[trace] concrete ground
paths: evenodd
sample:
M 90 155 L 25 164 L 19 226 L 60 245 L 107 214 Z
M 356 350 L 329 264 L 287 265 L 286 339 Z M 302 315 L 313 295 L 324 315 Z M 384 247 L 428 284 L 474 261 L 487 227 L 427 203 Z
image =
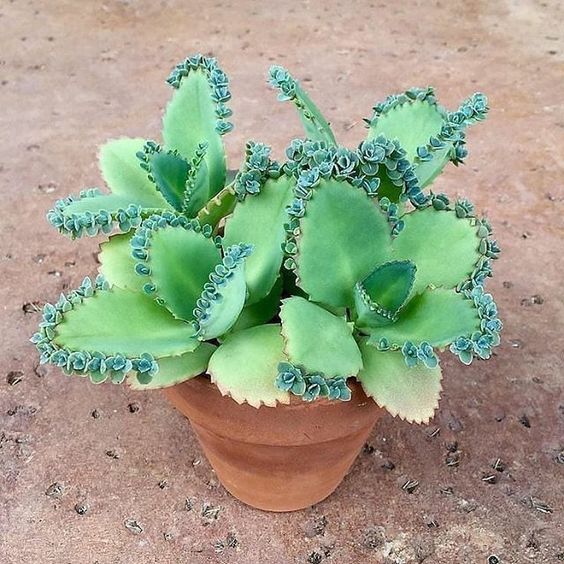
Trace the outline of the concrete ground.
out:
M 3 211 L 0 216 L 0 377 L 0 563 L 291 563 L 546 563 L 564 561 L 563 504 L 564 500 L 563 293 L 564 34 L 561 2 L 554 0 L 363 2 L 152 1 L 3 0 L 0 4 L 0 186 Z M 231 78 L 236 129 L 227 139 L 232 165 L 238 166 L 247 138 L 272 143 L 278 156 L 291 138 L 301 134 L 298 119 L 265 85 L 265 71 L 274 62 L 287 66 L 300 78 L 329 117 L 342 144 L 353 146 L 365 136 L 361 120 L 377 100 L 413 85 L 434 85 L 441 100 L 451 108 L 472 91 L 482 90 L 491 98 L 491 118 L 471 131 L 467 166 L 450 168 L 438 181 L 435 189 L 469 197 L 492 219 L 503 251 L 490 287 L 497 297 L 505 327 L 503 341 L 492 361 L 465 368 L 448 356 L 444 360 L 444 397 L 434 422 L 421 428 L 388 416 L 378 425 L 346 480 L 333 496 L 310 510 L 289 514 L 268 514 L 248 508 L 229 496 L 217 481 L 185 420 L 157 393 L 138 393 L 113 385 L 93 386 L 38 365 L 35 351 L 27 341 L 39 319 L 38 307 L 95 271 L 96 240 L 71 242 L 58 235 L 43 218 L 55 199 L 100 182 L 95 160 L 97 145 L 120 135 L 158 137 L 161 111 L 170 93 L 163 80 L 175 62 L 197 51 L 216 55 Z M 401 488 L 407 479 L 419 482 L 411 495 Z

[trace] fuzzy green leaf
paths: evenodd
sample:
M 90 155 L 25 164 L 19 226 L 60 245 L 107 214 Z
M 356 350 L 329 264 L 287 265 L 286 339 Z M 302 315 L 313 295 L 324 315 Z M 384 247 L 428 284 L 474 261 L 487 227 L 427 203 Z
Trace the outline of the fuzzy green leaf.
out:
M 411 368 L 407 367 L 401 351 L 381 351 L 363 341 L 360 345 L 364 367 L 359 373 L 358 378 L 366 394 L 374 399 L 378 405 L 392 414 L 410 422 L 426 423 L 431 419 L 438 404 L 442 388 L 440 366 L 430 369 L 420 364 Z
M 285 232 L 284 225 L 289 220 L 286 208 L 292 200 L 292 179 L 284 175 L 275 180 L 267 180 L 258 194 L 248 197 L 243 202 L 238 202 L 231 217 L 227 219 L 223 241 L 225 247 L 243 241 L 254 246 L 253 254 L 246 260 L 246 279 L 249 292 L 248 304 L 255 303 L 268 295 L 278 277 L 283 258 L 282 246 L 285 239 Z
M 209 275 L 221 259 L 220 253 L 212 240 L 197 232 L 180 227 L 173 227 L 169 226 L 156 230 L 151 237 L 148 258 L 146 263 L 150 270 L 150 279 L 156 290 L 156 295 L 176 317 L 188 321 L 194 319 L 193 312 L 204 285 L 208 280 Z
M 355 286 L 355 305 L 357 316 L 356 324 L 360 327 L 375 327 L 392 323 L 400 309 L 406 302 L 411 292 L 415 280 L 416 266 L 410 261 L 391 261 L 378 267 L 366 278 Z
M 268 323 L 277 315 L 280 307 L 280 299 L 283 286 L 282 279 L 280 276 L 275 283 L 268 296 L 258 302 L 244 307 L 239 317 L 231 330 L 234 332 L 243 330 L 251 327 Z
M 391 345 L 402 346 L 407 340 L 417 345 L 425 341 L 432 346 L 442 348 L 453 342 L 459 336 L 468 336 L 480 328 L 480 318 L 472 300 L 455 291 L 441 288 L 427 290 L 411 299 L 402 310 L 397 321 L 392 324 L 372 329 L 370 343 L 375 345 L 384 337 Z
M 162 196 L 156 190 L 154 185 L 148 178 L 146 173 L 139 165 L 139 160 L 136 154 L 144 149 L 145 140 L 138 138 L 121 138 L 107 142 L 100 148 L 99 157 L 99 165 L 103 178 L 113 194 L 124 197 L 126 202 L 125 207 L 129 204 L 143 202 L 154 208 L 170 209 L 169 205 Z
M 159 370 L 149 383 L 145 384 L 139 382 L 136 374 L 133 374 L 128 377 L 128 382 L 131 387 L 136 390 L 144 390 L 164 388 L 179 384 L 185 381 L 195 377 L 205 372 L 210 358 L 213 353 L 216 349 L 214 345 L 207 343 L 201 343 L 195 350 L 178 356 L 163 357 L 158 359 Z
M 389 226 L 386 218 L 375 202 L 368 197 L 364 191 L 352 186 L 347 182 L 330 179 L 320 181 L 307 205 L 306 215 L 300 221 L 301 234 L 298 240 L 298 255 L 296 259 L 298 270 L 299 284 L 310 296 L 312 300 L 322 302 L 332 306 L 352 306 L 354 302 L 353 291 L 355 284 L 366 277 L 377 265 L 389 260 L 391 239 Z
M 168 311 L 146 295 L 118 288 L 105 291 L 99 291 L 93 296 L 85 299 L 64 315 L 63 320 L 56 326 L 54 343 L 73 351 L 100 352 L 106 354 L 122 354 L 131 356 L 149 353 L 156 357 L 181 354 L 195 349 L 199 342 L 194 337 L 194 330 L 192 326 L 174 318 Z
M 100 245 L 100 252 L 98 256 L 100 262 L 99 271 L 111 285 L 124 289 L 143 292 L 144 279 L 135 273 L 135 268 L 136 262 L 131 255 L 131 233 L 114 235 Z
M 163 139 L 167 148 L 176 150 L 186 158 L 191 158 L 200 143 L 207 142 L 208 147 L 205 159 L 209 176 L 209 184 L 208 193 L 210 198 L 217 193 L 224 187 L 226 171 L 226 160 L 224 146 L 221 135 L 216 128 L 217 119 L 216 110 L 217 104 L 212 98 L 212 91 L 206 73 L 202 68 L 192 70 L 181 81 L 166 109 L 163 121 Z
M 246 402 L 255 407 L 259 407 L 263 404 L 274 407 L 277 403 L 290 403 L 289 394 L 277 388 L 275 382 L 277 375 L 278 364 L 286 359 L 283 350 L 284 344 L 279 325 L 260 325 L 229 335 L 212 356 L 209 363 L 208 370 L 212 380 L 224 395 L 229 395 L 240 404 Z
M 412 261 L 418 266 L 413 292 L 418 293 L 430 285 L 453 288 L 470 276 L 480 258 L 479 247 L 480 240 L 476 233 L 478 229 L 473 218 L 458 218 L 454 211 L 439 211 L 431 207 L 415 210 L 403 216 L 404 227 L 392 244 L 394 257 L 398 259 L 407 259 Z
M 362 366 L 362 361 L 359 349 L 352 335 L 352 330 L 344 318 L 337 317 L 319 306 L 300 297 L 295 296 L 282 301 L 280 316 L 282 323 L 282 332 L 285 342 L 285 352 L 292 363 L 304 366 L 308 372 L 320 372 L 327 377 L 346 377 L 356 375 Z

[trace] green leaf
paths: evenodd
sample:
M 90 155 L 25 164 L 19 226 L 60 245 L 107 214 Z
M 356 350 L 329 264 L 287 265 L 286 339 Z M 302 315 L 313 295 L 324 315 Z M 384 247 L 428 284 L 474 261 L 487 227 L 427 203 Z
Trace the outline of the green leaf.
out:
M 480 328 L 480 318 L 472 300 L 455 291 L 441 288 L 427 290 L 411 299 L 402 310 L 397 321 L 393 324 L 371 329 L 370 344 L 377 345 L 380 339 L 385 338 L 391 345 L 402 346 L 407 340 L 417 345 L 426 340 L 431 346 L 443 348 L 460 336 L 468 336 Z
M 279 66 L 272 66 L 270 70 L 270 84 L 280 90 L 279 101 L 291 100 L 296 107 L 308 139 L 316 141 L 323 141 L 332 147 L 337 145 L 334 135 L 329 124 L 315 104 L 301 86 L 298 81 L 293 78 L 287 70 Z
M 358 378 L 366 394 L 374 399 L 378 405 L 392 414 L 410 422 L 421 423 L 426 423 L 431 419 L 438 404 L 442 388 L 440 366 L 430 369 L 420 364 L 412 368 L 407 368 L 401 351 L 380 351 L 365 342 L 361 342 L 360 347 L 364 364 L 364 368 L 360 371 Z
M 205 205 L 198 213 L 197 218 L 203 224 L 208 224 L 215 228 L 217 227 L 221 220 L 229 215 L 233 210 L 237 202 L 237 198 L 233 190 L 232 185 L 227 186 L 210 200 Z
M 197 216 L 199 211 L 205 206 L 209 199 L 208 181 L 209 173 L 205 160 L 204 160 L 207 149 L 207 145 L 201 144 L 191 160 L 186 182 L 182 212 L 188 217 L 193 217 Z
M 186 321 L 194 319 L 193 311 L 211 272 L 221 259 L 220 252 L 211 239 L 193 230 L 182 227 L 167 226 L 154 231 L 150 234 L 150 243 L 146 263 L 150 272 L 149 276 L 158 297 L 175 316 Z
M 166 109 L 163 121 L 163 137 L 165 145 L 170 149 L 174 149 L 187 158 L 191 157 L 200 143 L 207 142 L 208 148 L 205 159 L 209 176 L 209 184 L 208 193 L 210 198 L 216 194 L 224 187 L 226 171 L 226 160 L 224 146 L 221 135 L 216 128 L 218 118 L 216 114 L 217 103 L 212 98 L 213 91 L 209 83 L 207 71 L 201 67 L 190 71 L 188 76 L 183 77 Z
M 196 303 L 196 308 L 193 313 L 199 326 L 198 337 L 202 340 L 211 339 L 221 336 L 231 328 L 242 311 L 246 296 L 245 271 L 245 261 L 252 251 L 252 247 L 244 244 L 238 244 L 227 249 L 221 265 L 216 266 L 214 273 L 210 275 L 209 282 L 205 284 L 200 298 Z
M 148 178 L 146 173 L 140 166 L 137 153 L 143 150 L 145 140 L 138 138 L 122 138 L 112 140 L 101 146 L 99 154 L 99 166 L 103 177 L 113 194 L 124 197 L 126 204 L 144 202 L 150 207 L 167 209 L 170 207 L 163 197 L 156 190 L 154 185 Z
M 99 292 L 86 299 L 65 314 L 61 323 L 56 326 L 54 343 L 73 351 L 100 352 L 106 354 L 122 354 L 131 356 L 149 353 L 156 357 L 181 354 L 195 349 L 199 343 L 194 337 L 194 330 L 192 326 L 174 318 L 168 311 L 146 295 L 118 288 Z
M 319 306 L 300 297 L 295 296 L 282 301 L 280 316 L 282 323 L 282 332 L 285 342 L 285 352 L 292 363 L 304 366 L 308 372 L 320 372 L 328 378 L 340 376 L 344 377 L 356 375 L 362 366 L 362 361 L 359 349 L 352 335 L 352 329 L 343 318 L 337 317 Z
M 399 311 L 406 302 L 411 292 L 415 280 L 416 268 L 412 261 L 392 261 L 379 266 L 366 278 L 355 286 L 355 306 L 358 315 L 356 325 L 360 327 L 375 327 L 392 323 L 396 318 Z
M 153 208 L 150 199 L 139 198 L 133 203 L 129 197 L 112 194 L 105 195 L 95 188 L 81 192 L 80 197 L 70 196 L 56 202 L 54 208 L 47 213 L 47 219 L 60 232 L 73 238 L 83 237 L 83 235 L 94 236 L 101 232 L 108 234 L 116 227 L 123 232 L 127 232 L 139 225 L 142 219 L 158 209 Z
M 419 161 L 414 164 L 414 169 L 419 182 L 419 187 L 424 188 L 431 184 L 451 160 L 451 156 L 455 146 L 454 142 L 444 141 L 444 147 L 435 150 L 431 153 L 431 157 L 429 160 Z
M 298 239 L 298 253 L 296 260 L 298 270 L 299 284 L 310 296 L 312 300 L 321 302 L 334 306 L 352 306 L 354 302 L 353 291 L 355 284 L 366 277 L 377 265 L 387 261 L 390 257 L 390 229 L 386 218 L 375 202 L 368 197 L 364 191 L 352 186 L 347 182 L 330 179 L 320 181 L 307 205 L 305 217 L 300 220 L 301 235 Z
M 159 370 L 149 383 L 145 384 L 139 382 L 136 373 L 128 377 L 128 382 L 131 388 L 138 390 L 160 389 L 176 385 L 195 377 L 205 372 L 210 358 L 213 353 L 216 349 L 214 345 L 207 343 L 201 343 L 195 350 L 178 356 L 163 357 L 158 359 Z
M 238 202 L 231 217 L 227 219 L 223 241 L 224 247 L 243 241 L 254 246 L 253 254 L 246 260 L 246 279 L 249 292 L 248 304 L 255 303 L 268 295 L 278 277 L 283 258 L 283 245 L 285 238 L 284 224 L 288 222 L 288 215 L 286 209 L 293 197 L 292 190 L 293 180 L 284 175 L 275 180 L 267 180 L 258 194 L 248 197 L 244 201 Z
M 147 163 L 150 167 L 151 176 L 154 178 L 155 184 L 158 190 L 172 207 L 178 211 L 182 211 L 184 202 L 184 198 L 189 168 L 188 162 L 183 158 L 173 152 L 159 150 L 146 154 Z
M 144 279 L 135 273 L 135 266 L 136 262 L 131 254 L 131 233 L 123 234 L 114 235 L 100 245 L 100 252 L 98 256 L 100 263 L 99 271 L 111 285 L 124 289 L 143 292 Z
M 283 350 L 284 344 L 279 325 L 260 325 L 229 335 L 212 356 L 209 363 L 208 370 L 212 380 L 224 395 L 229 395 L 239 403 L 246 402 L 257 408 L 263 404 L 274 407 L 278 402 L 286 404 L 290 402 L 289 394 L 277 388 L 275 384 L 278 364 L 286 359 Z
M 258 302 L 243 308 L 239 317 L 231 330 L 234 332 L 243 330 L 255 326 L 264 324 L 272 321 L 279 311 L 280 305 L 280 299 L 283 286 L 282 277 L 279 277 L 275 283 L 269 295 Z
M 446 117 L 446 113 L 433 101 L 417 99 L 396 105 L 383 113 L 373 120 L 369 128 L 368 139 L 377 138 L 380 134 L 391 140 L 397 139 L 407 154 L 407 158 L 412 162 L 416 156 L 418 147 L 427 145 L 431 136 L 438 136 Z
M 394 257 L 398 259 L 407 259 L 412 261 L 418 266 L 413 292 L 418 293 L 430 285 L 452 288 L 468 278 L 472 273 L 480 257 L 479 249 L 480 239 L 477 233 L 478 227 L 474 218 L 458 218 L 453 211 L 439 211 L 431 207 L 423 209 L 417 209 L 403 216 L 404 227 L 392 244 Z

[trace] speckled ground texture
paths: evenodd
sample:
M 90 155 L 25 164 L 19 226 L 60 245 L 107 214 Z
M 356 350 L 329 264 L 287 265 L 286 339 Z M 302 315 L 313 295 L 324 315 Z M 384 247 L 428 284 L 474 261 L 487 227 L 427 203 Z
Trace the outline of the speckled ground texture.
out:
M 3 210 L 0 215 L 0 378 L 0 563 L 331 563 L 485 563 L 492 554 L 502 563 L 563 562 L 564 443 L 562 253 L 563 244 L 564 54 L 561 1 L 548 1 L 300 2 L 92 2 L 3 0 L 0 4 L 0 186 Z M 158 393 L 141 394 L 114 385 L 93 386 L 38 365 L 35 351 L 27 341 L 40 318 L 36 308 L 95 271 L 96 240 L 69 242 L 49 227 L 43 217 L 55 199 L 100 182 L 95 159 L 97 145 L 120 135 L 158 137 L 162 109 L 170 93 L 163 80 L 172 66 L 186 55 L 199 51 L 217 56 L 232 80 L 235 131 L 226 139 L 232 165 L 239 166 L 245 141 L 252 138 L 272 144 L 278 157 L 290 139 L 302 133 L 291 106 L 279 103 L 264 81 L 266 70 L 274 61 L 292 68 L 327 113 L 342 144 L 353 146 L 364 137 L 362 120 L 377 100 L 413 85 L 434 84 L 441 100 L 450 108 L 476 89 L 490 95 L 491 117 L 470 132 L 468 164 L 447 169 L 435 189 L 470 197 L 495 225 L 503 252 L 489 287 L 496 295 L 506 328 L 493 360 L 464 368 L 449 356 L 444 358 L 444 396 L 434 422 L 422 428 L 385 416 L 344 482 L 332 497 L 311 509 L 291 514 L 267 514 L 247 507 L 230 497 L 216 480 L 187 423 Z M 407 480 L 418 481 L 413 494 L 401 489 Z M 498 457 L 502 471 L 491 468 Z

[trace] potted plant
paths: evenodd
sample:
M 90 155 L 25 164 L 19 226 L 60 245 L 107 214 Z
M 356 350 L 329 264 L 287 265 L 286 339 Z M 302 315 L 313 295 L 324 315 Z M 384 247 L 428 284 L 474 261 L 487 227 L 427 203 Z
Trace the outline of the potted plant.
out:
M 168 398 L 189 418 L 207 456 L 225 487 L 244 502 L 263 509 L 282 511 L 304 508 L 328 496 L 342 480 L 376 421 L 386 411 L 410 422 L 425 423 L 432 417 L 441 393 L 441 372 L 436 351 L 450 350 L 465 364 L 490 357 L 501 327 L 493 297 L 482 288 L 499 250 L 486 220 L 476 217 L 472 203 L 427 189 L 448 163 L 460 164 L 465 156 L 465 128 L 485 117 L 488 103 L 482 94 L 474 94 L 452 113 L 438 105 L 432 88 L 408 90 L 375 106 L 365 139 L 353 150 L 338 145 L 328 123 L 297 81 L 282 67 L 272 67 L 269 82 L 279 90 L 279 99 L 294 102 L 307 136 L 289 143 L 285 163 L 274 162 L 266 145 L 248 142 L 243 165 L 234 176 L 227 170 L 223 136 L 231 130 L 228 79 L 214 59 L 194 55 L 176 66 L 167 81 L 175 91 L 163 117 L 163 143 L 138 139 L 116 139 L 102 146 L 99 157 L 101 172 L 111 193 L 89 190 L 57 202 L 47 218 L 61 232 L 72 237 L 110 235 L 101 245 L 99 275 L 93 282 L 87 277 L 78 289 L 45 306 L 39 330 L 33 337 L 43 363 L 55 364 L 69 374 L 89 377 L 92 382 L 124 383 L 137 390 L 164 389 Z

